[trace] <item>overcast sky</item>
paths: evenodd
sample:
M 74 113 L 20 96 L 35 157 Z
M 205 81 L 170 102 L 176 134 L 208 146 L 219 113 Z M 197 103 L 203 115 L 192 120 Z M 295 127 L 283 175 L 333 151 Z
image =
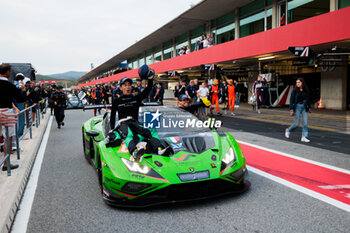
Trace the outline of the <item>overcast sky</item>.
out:
M 0 0 L 0 20 L 1 24 L 0 43 L 0 62 L 19 63 L 25 62 L 31 63 L 40 74 L 51 74 L 72 71 L 89 71 L 91 62 L 96 67 L 162 26 L 190 8 L 190 4 L 198 4 L 202 0 L 102 0 L 98 1 L 94 0 Z

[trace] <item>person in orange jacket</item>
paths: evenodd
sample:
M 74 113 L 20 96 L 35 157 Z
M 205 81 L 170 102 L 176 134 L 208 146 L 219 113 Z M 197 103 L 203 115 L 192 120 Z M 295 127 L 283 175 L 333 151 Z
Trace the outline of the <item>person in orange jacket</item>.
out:
M 233 81 L 231 78 L 229 81 L 229 84 L 227 88 L 228 97 L 226 97 L 228 100 L 228 105 L 227 109 L 225 110 L 225 114 L 227 114 L 227 110 L 231 107 L 231 115 L 234 116 L 235 116 L 234 111 L 236 97 L 235 86 L 233 85 Z
M 223 115 L 220 113 L 219 102 L 219 91 L 220 93 L 219 88 L 219 82 L 218 80 L 214 80 L 214 84 L 210 87 L 210 90 L 211 102 L 213 106 L 215 103 L 216 109 L 216 111 L 218 115 Z M 213 108 L 211 108 L 211 114 L 213 114 Z

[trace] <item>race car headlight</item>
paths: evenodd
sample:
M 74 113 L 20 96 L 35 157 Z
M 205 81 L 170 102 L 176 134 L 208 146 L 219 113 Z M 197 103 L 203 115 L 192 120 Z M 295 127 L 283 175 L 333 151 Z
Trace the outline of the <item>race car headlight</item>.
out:
M 130 172 L 134 172 L 143 174 L 147 174 L 151 169 L 149 167 L 142 165 L 138 163 L 133 162 L 129 160 L 122 158 L 121 157 L 122 162 L 123 162 Z
M 232 147 L 230 147 L 229 151 L 226 153 L 222 161 L 226 164 L 228 164 L 235 160 L 236 158 L 235 153 Z

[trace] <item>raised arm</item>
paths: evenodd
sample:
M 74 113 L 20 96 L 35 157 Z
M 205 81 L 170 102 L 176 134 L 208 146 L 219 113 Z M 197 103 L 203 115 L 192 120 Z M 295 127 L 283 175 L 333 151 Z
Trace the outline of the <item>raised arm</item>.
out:
M 138 95 L 137 96 L 139 101 L 141 101 L 146 98 L 147 98 L 153 86 L 153 79 L 148 79 L 148 83 L 146 88 Z

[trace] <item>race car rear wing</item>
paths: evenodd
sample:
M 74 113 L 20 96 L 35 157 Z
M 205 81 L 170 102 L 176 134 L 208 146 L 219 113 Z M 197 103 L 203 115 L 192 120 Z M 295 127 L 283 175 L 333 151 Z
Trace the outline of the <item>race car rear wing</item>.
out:
M 84 105 L 83 107 L 83 111 L 87 110 L 103 108 L 104 109 L 111 108 L 112 106 L 112 104 L 107 104 L 103 105 Z M 158 102 L 145 102 L 144 104 L 143 102 L 141 106 L 158 106 L 162 105 Z
M 161 106 L 161 103 L 157 102 L 146 102 L 141 105 L 143 106 Z
M 88 110 L 94 109 L 105 108 L 111 108 L 112 106 L 112 104 L 108 104 L 104 105 L 84 105 L 83 107 L 83 111 Z

